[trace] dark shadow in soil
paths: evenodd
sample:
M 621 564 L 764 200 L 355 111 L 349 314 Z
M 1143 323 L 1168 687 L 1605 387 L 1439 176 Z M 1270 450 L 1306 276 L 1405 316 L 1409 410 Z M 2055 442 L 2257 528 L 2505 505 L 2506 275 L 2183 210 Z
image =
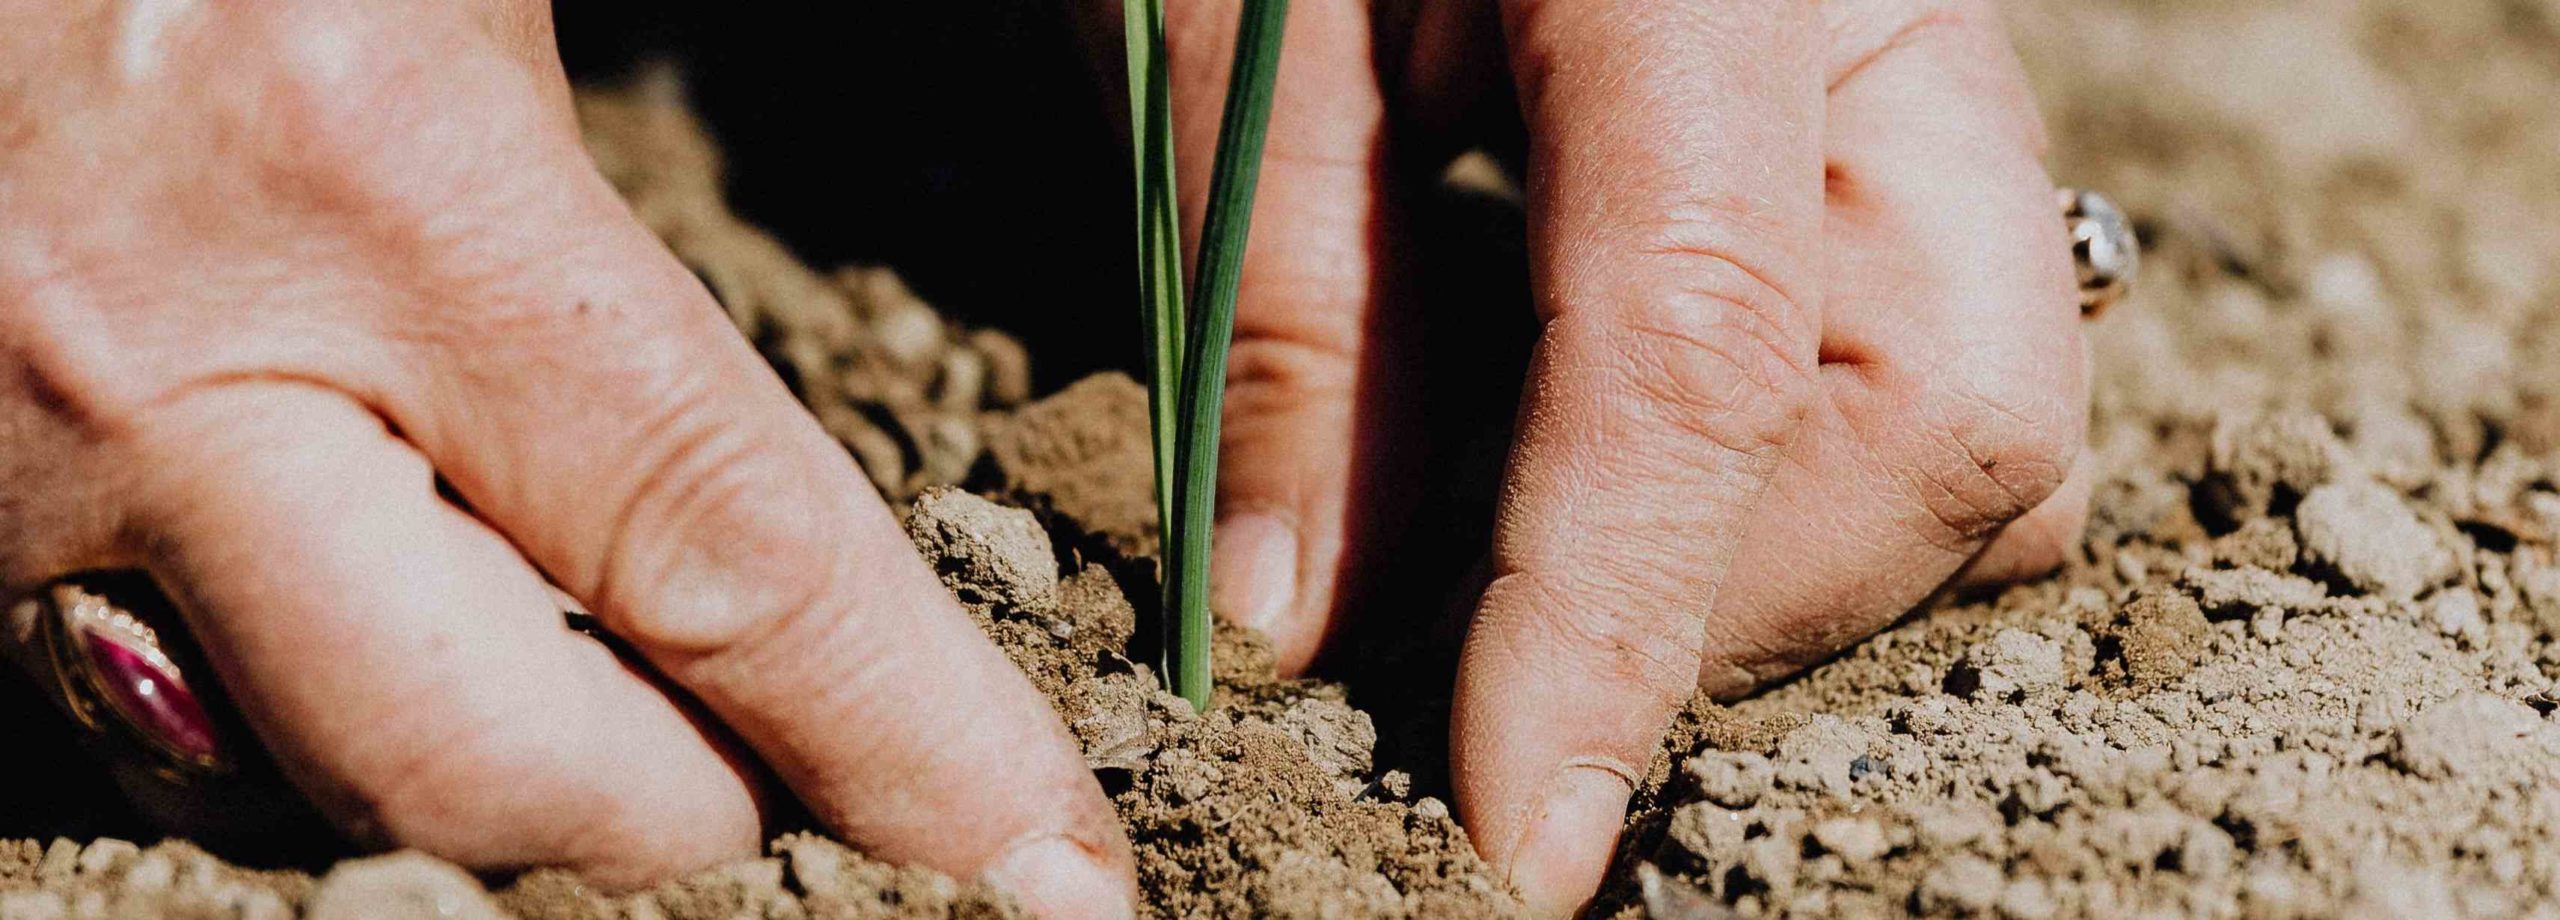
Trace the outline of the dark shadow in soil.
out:
M 729 199 L 740 216 L 775 233 L 811 265 L 888 264 L 922 296 L 958 322 L 1004 328 L 1032 344 L 1037 390 L 1049 392 L 1099 369 L 1135 367 L 1141 335 L 1132 309 L 1135 268 L 1127 233 L 1129 171 L 1101 83 L 1084 60 L 1062 4 L 993 0 L 948 0 L 927 4 L 865 4 L 850 14 L 834 7 L 563 0 L 554 4 L 564 56 L 574 79 L 605 80 L 653 59 L 677 62 L 727 156 Z
M 1400 412 L 1414 427 L 1372 425 L 1373 438 L 1393 438 L 1420 455 L 1402 460 L 1419 467 L 1418 489 L 1393 511 L 1407 517 L 1383 557 L 1394 561 L 1377 578 L 1355 585 L 1358 607 L 1319 661 L 1320 670 L 1348 685 L 1352 703 L 1373 715 L 1379 731 L 1378 762 L 1412 772 L 1418 794 L 1447 797 L 1447 729 L 1458 651 L 1488 551 L 1495 492 L 1507 457 L 1511 428 L 1535 327 L 1526 292 L 1525 228 L 1517 203 L 1483 191 L 1443 188 L 1416 197 L 1410 212 L 1413 328 L 1398 331 L 1423 343 L 1413 352 L 1418 363 L 1395 374 L 1395 384 L 1415 388 L 1414 406 Z
M 79 753 L 78 739 L 69 720 L 37 693 L 13 679 L 0 681 L 0 738 L 7 738 L 13 755 L 8 765 L 12 784 L 30 793 L 0 796 L 0 825 L 11 836 L 43 839 L 58 836 L 84 840 L 100 837 L 147 839 L 156 833 L 124 800 L 100 765 Z

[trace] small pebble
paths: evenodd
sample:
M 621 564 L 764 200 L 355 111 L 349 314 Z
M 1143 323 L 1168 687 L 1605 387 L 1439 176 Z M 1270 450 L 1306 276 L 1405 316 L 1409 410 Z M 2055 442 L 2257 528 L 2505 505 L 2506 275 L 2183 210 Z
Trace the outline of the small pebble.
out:
M 1027 510 L 1000 505 L 970 493 L 951 489 L 930 489 L 918 497 L 905 524 L 909 537 L 941 575 L 944 582 L 963 602 L 989 604 L 1030 614 L 1044 614 L 1057 609 L 1059 572 L 1051 540 L 1034 515 Z
M 175 863 L 166 852 L 155 849 L 136 858 L 126 873 L 123 884 L 130 890 L 140 892 L 158 892 L 168 890 L 174 883 L 176 872 Z
M 987 389 L 992 403 L 998 406 L 1013 406 L 1027 401 L 1031 394 L 1031 379 L 1027 350 L 1017 341 L 1002 333 L 991 330 L 976 330 L 967 337 L 967 346 L 978 354 L 987 367 Z
M 1959 855 L 1932 868 L 1923 878 L 1919 893 L 1923 909 L 1933 913 L 1982 913 L 1988 911 L 2005 892 L 2004 878 L 2000 869 L 1989 861 L 1970 855 Z
M 2049 639 L 2014 628 L 2001 630 L 1989 641 L 1971 647 L 1948 678 L 1949 690 L 1978 701 L 2006 700 L 2060 686 L 2065 678 L 2061 647 Z
M 105 873 L 119 867 L 139 854 L 139 847 L 131 842 L 109 838 L 96 840 L 80 853 L 77 869 L 80 875 L 96 875 Z
M 2429 613 L 2436 628 L 2443 635 L 2456 638 L 2474 636 L 2483 626 L 2479 597 L 2470 588 L 2457 586 L 2437 594 L 2429 604 Z
M 1708 803 L 1693 803 L 1675 810 L 1666 833 L 1671 841 L 1700 859 L 1711 863 L 1735 853 L 1747 841 L 1748 822 L 1742 813 L 1724 809 Z
M 453 864 L 415 852 L 405 852 L 341 863 L 320 880 L 307 905 L 307 920 L 497 920 L 502 916 L 479 883 Z
M 1851 761 L 1849 767 L 1849 776 L 1853 782 L 1879 770 L 1876 760 L 1871 755 L 1861 754 Z
M 2397 491 L 2368 480 L 2333 483 L 2314 489 L 2299 503 L 2295 521 L 2307 559 L 2357 588 L 2389 599 L 2406 600 L 2451 574 L 2455 561 L 2439 542 L 2433 529 L 2421 522 Z
M 2119 552 L 2115 557 L 2115 566 L 2120 579 L 2130 585 L 2143 583 L 2148 575 L 2148 568 L 2144 561 L 2134 554 L 2127 552 Z
M 2282 637 L 2286 613 L 2281 608 L 2272 606 L 2259 607 L 2249 621 L 2251 635 L 2262 643 L 2274 644 Z
M 2014 920 L 2047 920 L 2055 915 L 2057 908 L 2048 886 L 2041 878 L 2023 877 L 2011 881 L 2002 892 L 1997 905 L 2001 913 Z
M 1709 751 L 1691 759 L 1685 768 L 1697 782 L 1702 795 L 1710 801 L 1729 808 L 1746 808 L 1756 803 L 1769 788 L 1774 777 L 1774 768 L 1768 758 L 1756 752 Z
M 1637 871 L 1639 890 L 1648 915 L 1659 920 L 1710 920 L 1731 915 L 1731 911 L 1687 880 L 1664 873 L 1650 863 L 1639 864 Z
M 1870 863 L 1884 855 L 1890 848 L 1881 826 L 1871 819 L 1842 817 L 1825 820 L 1815 825 L 1811 832 L 1813 837 L 1825 849 L 1840 856 L 1845 864 L 1854 868 Z
M 1427 822 L 1438 822 L 1448 820 L 1450 816 L 1450 811 L 1445 803 L 1435 797 L 1425 797 L 1414 803 L 1413 810 L 1416 816 Z
M 0 893 L 0 916 L 14 920 L 59 920 L 69 916 L 69 905 L 60 893 L 42 890 L 25 890 Z
M 37 868 L 37 877 L 47 880 L 58 880 L 70 878 L 78 867 L 81 851 L 80 845 L 64 838 L 56 838 L 47 848 Z

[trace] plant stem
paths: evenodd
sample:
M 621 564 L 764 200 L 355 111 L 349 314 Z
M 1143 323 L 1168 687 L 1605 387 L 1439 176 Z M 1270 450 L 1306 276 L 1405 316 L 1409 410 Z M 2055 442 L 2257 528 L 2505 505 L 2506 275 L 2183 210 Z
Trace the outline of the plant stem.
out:
M 1212 624 L 1207 595 L 1224 384 L 1236 302 L 1275 89 L 1288 0 L 1244 0 L 1204 224 L 1185 358 L 1181 361 L 1180 448 L 1174 509 L 1178 519 L 1172 535 L 1166 617 L 1173 690 L 1204 710 L 1212 690 L 1210 652 Z
M 1163 0 L 1123 0 L 1137 209 L 1137 238 L 1142 321 L 1151 340 L 1145 354 L 1154 455 L 1160 555 L 1164 560 L 1167 620 L 1171 620 L 1171 559 L 1178 544 L 1175 481 L 1178 453 L 1177 416 L 1183 357 L 1185 316 L 1179 218 L 1164 21 Z M 1169 684 L 1176 669 L 1173 626 L 1167 625 L 1161 669 Z

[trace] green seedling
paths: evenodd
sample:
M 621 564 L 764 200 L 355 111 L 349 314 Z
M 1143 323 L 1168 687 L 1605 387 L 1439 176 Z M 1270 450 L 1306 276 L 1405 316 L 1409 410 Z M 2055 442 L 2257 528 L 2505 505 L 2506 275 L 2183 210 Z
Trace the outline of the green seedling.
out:
M 1203 709 L 1211 695 L 1211 617 L 1207 597 L 1223 388 L 1237 292 L 1275 88 L 1287 0 L 1244 0 L 1191 291 L 1186 299 L 1173 143 L 1172 109 L 1164 32 L 1164 0 L 1124 0 L 1142 317 L 1151 339 L 1146 353 L 1163 567 L 1163 675 L 1169 689 Z

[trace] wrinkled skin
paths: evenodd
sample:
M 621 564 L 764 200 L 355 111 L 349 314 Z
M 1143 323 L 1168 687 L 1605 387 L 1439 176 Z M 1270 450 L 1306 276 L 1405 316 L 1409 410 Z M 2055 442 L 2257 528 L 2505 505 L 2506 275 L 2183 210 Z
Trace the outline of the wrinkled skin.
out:
M 19 597 L 70 571 L 137 566 L 166 585 L 249 724 L 321 810 L 361 838 L 421 847 L 478 867 L 567 864 L 610 884 L 648 880 L 756 851 L 770 776 L 857 844 L 1013 888 L 1053 917 L 1126 913 L 1130 865 L 1116 821 L 1053 714 L 941 591 L 856 471 L 734 334 L 701 286 L 634 221 L 580 150 L 542 5 L 507 0 L 447 4 L 0 0 L 0 596 Z M 1463 148 L 1491 110 L 1525 124 L 1538 340 L 1460 681 L 1453 747 L 1460 811 L 1482 849 L 1542 914 L 1568 911 L 1596 887 L 1634 775 L 1692 691 L 1739 692 L 1864 635 L 1948 581 L 2048 569 L 2079 527 L 2085 377 L 2069 268 L 2028 98 L 1988 8 L 1971 1 L 1297 0 L 1231 374 L 1218 570 L 1220 607 L 1271 632 L 1292 667 L 1314 658 L 1385 539 L 1364 503 L 1419 475 L 1360 449 L 1409 400 L 1364 371 L 1430 345 L 1370 332 L 1397 327 L 1405 153 Z M 1174 0 L 1173 39 L 1185 174 L 1205 176 L 1235 0 Z M 701 706 L 692 710 L 560 623 L 545 580 L 573 596 Z
M 1546 915 L 1577 905 L 1596 888 L 1631 791 L 1676 710 L 1698 689 L 1727 696 L 1796 670 L 1881 627 L 1954 578 L 1993 580 L 2049 571 L 2081 530 L 2088 490 L 2074 470 L 2084 436 L 2088 382 L 2073 274 L 2032 101 L 1990 3 L 1973 0 L 1382 0 L 1373 4 L 1300 0 L 1293 9 L 1229 379 L 1215 573 L 1217 606 L 1273 635 L 1285 666 L 1304 666 L 1340 634 L 1372 572 L 1390 564 L 1404 510 L 1387 504 L 1431 475 L 1391 433 L 1417 431 L 1412 392 L 1395 381 L 1435 344 L 1404 334 L 1411 194 L 1448 152 L 1485 142 L 1488 122 L 1526 127 L 1531 274 L 1539 326 L 1486 571 L 1462 658 L 1451 745 L 1460 815 L 1482 851 Z M 1181 167 L 1193 179 L 1208 173 L 1237 3 L 1169 3 Z M 1206 183 L 1185 182 L 1194 222 Z
M 542 3 L 52 2 L 0 2 L 0 549 L 0 590 L 15 598 L 73 570 L 143 567 L 167 587 L 250 726 L 319 809 L 361 839 L 423 848 L 474 866 L 569 865 L 614 885 L 657 879 L 760 851 L 766 767 L 830 827 L 890 857 L 991 878 L 1056 916 L 1126 915 L 1132 866 L 1117 820 L 1047 702 L 974 627 L 909 545 L 867 481 L 752 352 L 698 282 L 633 217 L 586 157 Z M 697 715 L 562 622 L 548 577 L 702 704 Z

